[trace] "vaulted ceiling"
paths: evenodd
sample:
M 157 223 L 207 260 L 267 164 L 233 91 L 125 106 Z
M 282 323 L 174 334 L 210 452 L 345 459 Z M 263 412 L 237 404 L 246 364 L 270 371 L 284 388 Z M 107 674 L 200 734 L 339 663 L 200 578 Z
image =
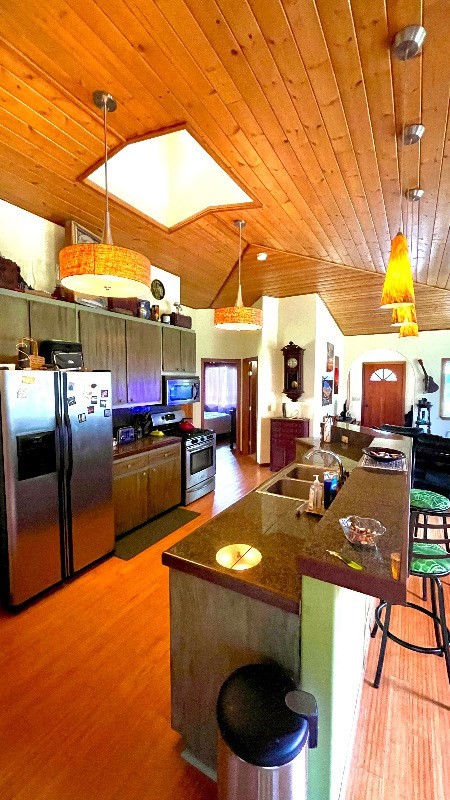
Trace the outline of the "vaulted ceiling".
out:
M 185 125 L 256 202 L 252 209 L 209 212 L 171 233 L 115 202 L 110 203 L 114 243 L 140 250 L 157 265 L 181 277 L 183 304 L 202 308 L 235 301 L 237 286 L 238 235 L 232 221 L 241 215 L 246 221 L 242 276 L 244 302 L 251 303 L 264 293 L 279 297 L 318 291 L 345 334 L 390 332 L 390 313 L 377 310 L 391 239 L 400 225 L 400 188 L 424 188 L 418 219 L 407 216 L 420 330 L 450 328 L 450 140 L 449 117 L 450 55 L 450 0 L 155 0 L 0 0 L 0 197 L 62 226 L 70 218 L 98 233 L 102 225 L 103 199 L 78 179 L 103 157 L 103 125 L 100 113 L 92 104 L 92 92 L 98 88 L 114 94 L 119 109 L 108 117 L 108 144 L 111 149 L 143 135 Z M 424 24 L 427 33 L 422 56 L 405 63 L 392 59 L 389 46 L 397 31 L 410 24 Z M 427 129 L 421 143 L 401 150 L 397 139 L 404 123 L 422 122 Z M 257 262 L 256 253 L 263 248 L 270 254 L 266 262 Z

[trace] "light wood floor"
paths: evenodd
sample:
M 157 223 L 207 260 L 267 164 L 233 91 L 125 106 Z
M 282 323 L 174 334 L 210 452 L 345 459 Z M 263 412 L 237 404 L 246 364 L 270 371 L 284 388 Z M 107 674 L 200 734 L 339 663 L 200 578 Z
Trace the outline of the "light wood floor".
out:
M 111 558 L 17 614 L 0 613 L 0 800 L 216 800 L 216 785 L 181 760 L 179 736 L 170 729 L 170 704 L 167 570 L 161 564 L 161 552 L 268 477 L 268 468 L 258 467 L 252 458 L 238 458 L 225 446 L 218 449 L 218 490 L 189 506 L 201 516 L 129 562 Z M 347 800 L 384 800 L 388 798 L 427 800 L 445 798 L 450 782 L 444 758 L 449 752 L 448 688 L 443 660 L 404 652 L 394 645 L 388 649 L 381 689 L 377 691 L 365 685 L 351 785 Z M 373 676 L 377 641 L 369 662 L 369 676 Z

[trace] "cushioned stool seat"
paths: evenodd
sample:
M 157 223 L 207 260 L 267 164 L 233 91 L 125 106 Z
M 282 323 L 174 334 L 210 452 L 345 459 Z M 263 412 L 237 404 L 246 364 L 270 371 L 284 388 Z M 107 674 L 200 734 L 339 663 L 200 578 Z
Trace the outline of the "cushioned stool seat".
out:
M 430 541 L 413 542 L 412 560 L 410 566 L 410 574 L 422 577 L 430 575 L 437 575 L 444 576 L 450 574 L 450 558 L 444 560 L 446 553 L 445 549 L 440 545 Z M 427 559 L 419 557 L 423 555 L 427 556 Z M 432 556 L 436 556 L 435 560 Z
M 422 489 L 411 489 L 410 494 L 410 504 L 411 508 L 419 510 L 426 509 L 426 510 L 445 511 L 450 509 L 450 499 L 436 492 Z

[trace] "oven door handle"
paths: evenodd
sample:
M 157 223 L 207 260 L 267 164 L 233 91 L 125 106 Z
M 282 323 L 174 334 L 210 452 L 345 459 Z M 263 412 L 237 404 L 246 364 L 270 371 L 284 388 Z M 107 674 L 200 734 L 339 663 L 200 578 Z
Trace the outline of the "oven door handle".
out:
M 215 448 L 215 444 L 214 441 L 209 442 L 195 447 L 193 448 L 186 448 L 186 454 L 196 453 L 209 448 Z

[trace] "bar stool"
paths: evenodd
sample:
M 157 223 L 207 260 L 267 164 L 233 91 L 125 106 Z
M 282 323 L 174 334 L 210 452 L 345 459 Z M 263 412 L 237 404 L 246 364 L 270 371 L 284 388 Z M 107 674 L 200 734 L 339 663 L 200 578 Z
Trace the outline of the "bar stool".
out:
M 375 637 L 378 627 L 383 632 L 374 686 L 379 687 L 388 638 L 407 649 L 420 653 L 444 656 L 446 664 L 448 679 L 450 684 L 450 647 L 449 643 L 450 633 L 447 626 L 444 597 L 441 578 L 450 574 L 450 548 L 449 543 L 450 513 L 423 511 L 411 511 L 409 531 L 409 575 L 417 576 L 430 583 L 431 610 L 411 602 L 406 602 L 406 606 L 424 614 L 433 620 L 436 647 L 428 647 L 420 646 L 397 637 L 389 629 L 392 606 L 390 602 L 381 600 L 375 611 L 375 621 L 371 635 Z M 440 538 L 434 538 L 434 532 L 442 531 Z M 385 618 L 381 619 L 382 610 L 385 609 Z M 433 536 L 432 541 L 427 534 L 431 532 Z
M 433 491 L 421 489 L 411 489 L 410 494 L 410 510 L 424 511 L 430 514 L 450 509 L 450 499 L 443 495 Z M 422 595 L 423 599 L 427 600 L 427 585 L 425 579 L 423 582 Z M 426 524 L 421 532 L 424 539 L 428 539 L 428 533 Z

